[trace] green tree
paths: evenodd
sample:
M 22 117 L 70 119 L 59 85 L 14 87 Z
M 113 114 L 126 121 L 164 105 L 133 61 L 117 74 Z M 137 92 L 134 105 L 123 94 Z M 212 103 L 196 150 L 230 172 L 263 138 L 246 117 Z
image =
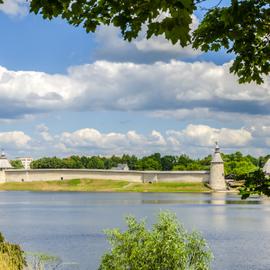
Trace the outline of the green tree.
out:
M 32 165 L 30 165 L 32 169 L 51 169 L 64 168 L 65 166 L 65 164 L 63 160 L 59 158 L 55 157 L 45 157 L 40 159 L 32 161 L 31 164 Z
M 105 170 L 106 169 L 111 169 L 113 166 L 113 162 L 110 158 L 106 158 L 104 161 Z
M 242 175 L 247 174 L 251 172 L 255 171 L 259 168 L 253 164 L 250 160 L 243 160 L 241 161 L 233 161 L 225 162 L 224 167 L 225 171 L 225 175 L 234 175 L 237 177 L 241 176 Z
M 83 165 L 82 161 L 81 163 L 81 158 L 78 156 L 73 155 L 73 156 L 66 158 L 65 158 L 61 161 L 63 161 L 63 167 L 66 168 L 75 169 L 79 169 L 84 168 Z
M 131 155 L 124 154 L 121 159 L 121 163 L 126 164 L 127 164 L 130 170 L 135 170 L 136 168 L 136 164 L 138 160 L 138 159 L 135 155 L 129 156 Z
M 239 177 L 254 171 L 258 169 L 258 160 L 250 155 L 244 156 L 241 152 L 237 151 L 237 152 L 229 154 L 222 154 L 222 159 L 223 157 L 224 163 L 225 175 L 234 175 L 234 178 L 239 178 Z
M 88 165 L 89 158 L 85 156 L 82 156 L 81 159 L 81 161 L 83 168 L 87 168 L 87 163 Z
M 163 270 L 167 269 L 184 270 L 188 269 L 199 270 L 206 270 L 210 269 L 210 264 L 212 255 L 205 241 L 200 234 L 196 232 L 188 233 L 178 221 L 175 215 L 167 212 L 161 212 L 158 217 L 158 221 L 153 225 L 152 230 L 148 230 L 144 221 L 139 222 L 133 217 L 128 217 L 126 220 L 128 228 L 124 233 L 117 229 L 109 230 L 106 232 L 109 241 L 112 247 L 110 252 L 104 254 L 100 265 L 99 270 L 123 270 L 127 269 L 138 270 L 144 269 L 145 270 Z
M 98 0 L 56 0 L 52 1 L 42 0 L 32 0 L 30 3 L 30 11 L 36 14 L 40 14 L 46 19 L 61 18 L 65 20 L 70 24 L 76 26 L 82 25 L 87 32 L 95 32 L 99 25 L 109 25 L 111 24 L 120 29 L 124 39 L 130 41 L 135 38 L 145 29 L 146 33 L 146 38 L 162 35 L 173 44 L 179 43 L 183 47 L 192 43 L 194 48 L 198 48 L 204 51 L 217 51 L 225 47 L 227 53 L 235 54 L 235 59 L 230 69 L 230 71 L 236 74 L 239 78 L 239 83 L 255 81 L 259 84 L 263 82 L 263 75 L 269 74 L 270 70 L 270 48 L 269 44 L 270 19 L 269 0 L 232 0 L 227 2 L 221 6 L 219 4 L 209 7 L 197 29 L 192 34 L 190 27 L 192 20 L 192 15 L 196 9 L 200 9 L 203 2 L 209 3 L 211 1 L 199 0 L 177 0 L 165 1 L 133 0 L 129 1 L 121 0 L 117 1 L 113 0 L 102 1 Z M 0 0 L 1 4 L 6 0 Z
M 14 169 L 23 169 L 24 167 L 21 161 L 22 160 L 10 160 L 10 163 Z
M 13 244 L 5 241 L 5 240 L 2 234 L 0 232 L 0 269 L 3 270 L 10 270 L 8 269 L 15 270 L 24 270 L 27 265 L 24 252 L 23 251 L 20 247 L 19 245 Z
M 156 159 L 152 157 L 146 157 L 142 158 L 141 162 L 142 170 L 161 170 L 162 168 L 160 161 L 159 161 Z
M 114 156 L 112 156 L 109 158 L 110 160 L 111 167 L 117 167 L 118 164 L 122 163 L 122 158 L 118 156 L 112 155 Z
M 182 165 L 186 167 L 187 167 L 189 163 L 193 162 L 193 160 L 187 155 L 183 154 L 179 156 L 177 161 L 177 165 Z
M 95 156 L 94 156 L 90 158 L 87 164 L 87 168 L 92 169 L 104 169 L 105 167 L 103 159 L 99 157 Z
M 164 156 L 160 159 L 163 172 L 164 171 L 171 171 L 173 167 L 176 163 L 176 157 L 174 156 L 166 155 L 168 156 Z
M 208 11 L 199 26 L 195 31 L 193 37 L 193 46 L 204 51 L 219 51 L 222 47 L 226 49 L 228 53 L 233 53 L 236 57 L 230 69 L 231 72 L 237 74 L 240 83 L 255 81 L 259 84 L 263 82 L 263 75 L 269 74 L 270 70 L 270 17 L 269 0 L 231 0 L 231 5 L 226 7 L 214 7 Z
M 245 181 L 244 185 L 240 190 L 240 195 L 242 196 L 242 200 L 247 198 L 251 195 L 265 195 L 270 198 L 270 180 L 269 176 L 266 176 L 264 172 L 260 169 L 245 175 L 241 176 L 241 178 L 246 180 Z
M 178 165 L 174 165 L 172 170 L 175 171 L 183 171 L 187 170 L 187 167 L 185 165 L 181 164 L 176 164 Z

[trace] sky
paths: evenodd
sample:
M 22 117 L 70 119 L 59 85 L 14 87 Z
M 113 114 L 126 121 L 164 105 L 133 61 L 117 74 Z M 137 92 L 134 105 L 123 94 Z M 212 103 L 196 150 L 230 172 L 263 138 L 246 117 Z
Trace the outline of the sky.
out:
M 210 155 L 217 140 L 225 153 L 237 151 L 258 156 L 270 153 L 270 78 L 266 77 L 263 85 L 249 84 L 239 85 L 235 76 L 228 72 L 234 56 L 223 51 L 216 53 L 203 53 L 190 47 L 182 48 L 178 45 L 172 45 L 162 37 L 156 37 L 146 41 L 144 33 L 131 43 L 122 40 L 118 30 L 113 27 L 99 27 L 96 33 L 87 34 L 82 28 L 76 28 L 59 19 L 45 21 L 39 16 L 30 14 L 24 0 L 6 0 L 4 5 L 0 5 L 0 33 L 2 38 L 0 48 L 0 145 L 11 159 L 20 156 L 31 156 L 35 158 L 44 156 L 95 155 L 120 155 L 124 153 L 142 156 L 157 152 L 176 155 L 187 154 L 193 157 Z M 201 13 L 194 14 L 192 28 L 195 29 L 201 17 Z

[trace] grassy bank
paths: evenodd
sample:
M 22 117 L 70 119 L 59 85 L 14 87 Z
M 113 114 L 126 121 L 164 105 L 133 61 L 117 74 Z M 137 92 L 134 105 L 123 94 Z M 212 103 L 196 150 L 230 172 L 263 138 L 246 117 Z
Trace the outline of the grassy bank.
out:
M 202 183 L 155 183 L 151 184 L 145 183 L 132 183 L 125 181 L 99 180 L 79 179 L 73 179 L 75 180 L 55 181 L 24 182 L 14 183 L 6 183 L 0 184 L 0 190 L 13 191 L 63 191 L 98 192 L 209 192 L 210 190 Z

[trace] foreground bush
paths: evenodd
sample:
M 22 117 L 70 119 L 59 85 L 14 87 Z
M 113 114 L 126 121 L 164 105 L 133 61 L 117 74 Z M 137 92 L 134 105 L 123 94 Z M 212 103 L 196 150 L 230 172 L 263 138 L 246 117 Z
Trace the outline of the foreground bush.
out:
M 23 270 L 26 265 L 26 262 L 23 250 L 21 249 L 19 245 L 13 244 L 6 242 L 4 238 L 0 232 L 0 270 Z
M 148 230 L 144 221 L 139 223 L 134 217 L 126 217 L 128 229 L 124 232 L 120 232 L 119 228 L 106 231 L 108 239 L 112 247 L 110 252 L 103 255 L 99 270 L 184 270 L 206 270 L 210 269 L 210 265 L 212 258 L 212 254 L 202 236 L 197 232 L 188 233 L 181 224 L 179 224 L 175 215 L 167 212 L 160 212 L 157 223 L 153 225 L 152 230 Z

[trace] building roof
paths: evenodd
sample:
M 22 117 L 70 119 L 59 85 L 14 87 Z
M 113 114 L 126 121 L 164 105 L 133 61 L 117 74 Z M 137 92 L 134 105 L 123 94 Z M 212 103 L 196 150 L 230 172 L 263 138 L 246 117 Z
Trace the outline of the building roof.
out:
M 129 170 L 129 168 L 127 164 L 118 164 L 117 167 L 113 167 L 112 170 Z
M 6 156 L 4 152 L 2 152 L 0 158 L 0 169 L 5 169 L 12 168 L 11 164 L 10 163 L 6 157 Z
M 268 159 L 268 160 L 263 167 L 263 169 L 264 173 L 269 174 L 270 174 L 270 159 Z
M 220 152 L 220 148 L 217 142 L 216 143 L 215 150 L 213 156 L 213 157 L 211 162 L 214 163 L 223 163 L 223 162 Z

